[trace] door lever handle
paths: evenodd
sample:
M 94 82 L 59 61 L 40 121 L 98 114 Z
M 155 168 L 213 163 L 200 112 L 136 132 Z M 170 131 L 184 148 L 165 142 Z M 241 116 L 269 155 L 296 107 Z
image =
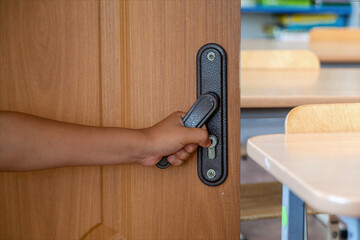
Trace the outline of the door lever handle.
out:
M 218 108 L 219 100 L 218 96 L 214 93 L 206 93 L 199 97 L 187 113 L 183 119 L 183 122 L 185 127 L 198 128 L 202 127 L 202 126 L 212 115 L 217 109 Z M 170 164 L 167 160 L 167 156 L 164 156 L 156 165 L 159 169 L 164 169 L 170 166 Z

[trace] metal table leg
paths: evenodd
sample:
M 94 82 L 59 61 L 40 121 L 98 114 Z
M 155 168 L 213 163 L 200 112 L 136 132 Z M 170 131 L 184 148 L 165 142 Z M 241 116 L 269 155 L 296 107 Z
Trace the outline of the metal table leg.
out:
M 306 236 L 305 230 L 306 212 L 305 203 L 290 190 L 287 186 L 283 185 L 282 200 L 282 227 L 281 240 L 304 240 L 304 236 Z

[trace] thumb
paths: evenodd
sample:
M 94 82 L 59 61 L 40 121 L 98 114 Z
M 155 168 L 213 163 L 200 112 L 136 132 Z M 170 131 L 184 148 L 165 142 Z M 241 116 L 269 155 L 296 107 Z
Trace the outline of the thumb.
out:
M 184 137 L 185 146 L 187 144 L 192 144 L 194 143 L 198 144 L 203 147 L 207 148 L 211 145 L 211 141 L 209 139 L 207 130 L 200 128 L 185 128 L 186 130 Z

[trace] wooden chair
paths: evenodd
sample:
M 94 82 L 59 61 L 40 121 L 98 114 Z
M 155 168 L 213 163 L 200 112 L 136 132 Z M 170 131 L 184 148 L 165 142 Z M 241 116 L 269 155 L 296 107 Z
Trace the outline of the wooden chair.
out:
M 289 75 L 288 76 L 296 80 L 298 84 L 302 84 L 302 86 L 306 86 L 314 84 L 317 79 L 320 66 L 320 62 L 314 53 L 308 50 L 248 50 L 246 51 L 241 51 L 241 79 L 248 78 L 246 79 L 258 78 L 260 73 L 261 78 L 274 78 L 275 82 L 279 76 Z M 294 75 L 292 71 L 302 71 L 302 73 L 306 72 L 306 80 L 305 82 L 302 75 Z M 246 146 L 241 145 L 241 157 L 246 159 Z M 291 81 L 288 82 L 291 86 Z
M 285 127 L 285 134 L 306 133 L 320 133 L 343 132 L 360 132 L 360 103 L 349 103 L 347 104 L 325 104 L 305 105 L 297 107 L 290 111 L 286 118 Z M 273 182 L 271 183 L 262 183 L 241 185 L 241 221 L 278 217 L 281 217 L 281 194 L 282 190 L 280 182 Z M 318 212 L 310 208 L 306 209 L 308 214 L 314 214 Z
M 305 105 L 297 107 L 290 111 L 286 119 L 285 128 L 285 133 L 320 133 L 343 132 L 360 132 L 360 103 L 348 103 L 346 104 L 325 104 Z
M 319 70 L 320 66 L 320 62 L 314 53 L 309 50 L 249 50 L 247 51 L 241 51 L 241 70 L 270 70 L 268 71 L 277 70 Z
M 360 63 L 360 28 L 315 28 L 310 31 L 309 36 L 309 46 L 312 51 L 317 55 L 321 62 L 325 62 L 356 63 Z

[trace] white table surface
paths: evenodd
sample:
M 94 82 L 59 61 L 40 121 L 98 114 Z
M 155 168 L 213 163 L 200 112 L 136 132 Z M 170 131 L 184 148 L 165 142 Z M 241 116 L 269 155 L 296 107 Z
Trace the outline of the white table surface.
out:
M 327 213 L 345 216 L 360 217 L 360 133 L 323 133 L 321 134 L 281 134 L 258 136 L 250 138 L 248 142 L 247 150 L 250 157 L 282 183 L 288 187 L 309 205 L 317 210 Z

